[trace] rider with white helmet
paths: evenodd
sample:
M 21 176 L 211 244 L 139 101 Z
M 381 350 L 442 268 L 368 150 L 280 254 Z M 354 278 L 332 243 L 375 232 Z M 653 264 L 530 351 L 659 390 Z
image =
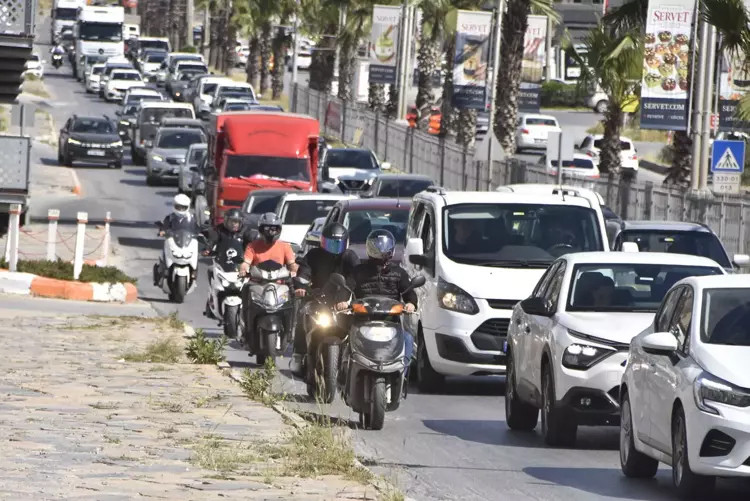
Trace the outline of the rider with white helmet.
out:
M 160 226 L 159 236 L 165 236 L 167 231 L 181 229 L 189 229 L 197 234 L 198 230 L 197 220 L 194 213 L 190 208 L 190 198 L 184 194 L 177 194 L 173 200 L 173 210 L 165 217 Z M 162 250 L 162 257 L 158 265 L 154 266 L 154 285 L 158 286 L 162 276 L 164 273 L 163 264 L 165 260 L 164 250 Z

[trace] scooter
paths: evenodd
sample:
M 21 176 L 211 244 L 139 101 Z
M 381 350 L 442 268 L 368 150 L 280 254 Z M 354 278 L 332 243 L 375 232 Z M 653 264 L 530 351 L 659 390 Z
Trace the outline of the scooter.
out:
M 154 284 L 161 288 L 169 295 L 169 299 L 178 303 L 183 303 L 186 295 L 192 292 L 196 286 L 199 247 L 198 243 L 202 236 L 198 234 L 192 223 L 186 223 L 187 227 L 167 230 L 165 237 L 163 254 L 153 268 Z M 156 225 L 162 230 L 162 223 L 157 220 Z
M 372 296 L 354 300 L 346 313 L 353 315 L 353 322 L 342 350 L 337 385 L 346 405 L 359 414 L 361 426 L 366 429 L 379 430 L 383 428 L 386 411 L 395 411 L 399 406 L 407 384 L 405 376 L 407 365 L 405 346 L 405 333 L 400 317 L 404 311 L 404 303 L 380 296 Z M 346 284 L 343 276 L 334 273 L 330 279 L 333 284 L 353 294 Z M 425 279 L 422 275 L 413 278 L 404 293 L 424 285 Z
M 248 290 L 243 292 L 243 313 L 241 317 L 240 328 L 251 355 L 256 355 L 256 361 L 258 365 L 264 365 L 268 357 L 275 363 L 276 354 L 286 346 L 287 334 L 290 327 L 286 319 L 291 317 L 290 311 L 293 307 L 293 295 L 291 285 L 291 276 L 288 269 L 275 261 L 268 260 L 250 268 L 249 273 L 249 279 L 245 286 Z
M 62 55 L 60 54 L 53 54 L 52 57 L 52 63 L 54 67 L 56 69 L 62 66 L 63 62 Z
M 218 320 L 220 325 L 223 325 L 224 335 L 231 339 L 236 339 L 239 331 L 242 305 L 241 291 L 247 282 L 247 278 L 239 276 L 238 267 L 242 260 L 242 255 L 234 249 L 228 249 L 226 256 L 215 256 L 210 274 L 210 292 L 207 313 L 214 318 Z

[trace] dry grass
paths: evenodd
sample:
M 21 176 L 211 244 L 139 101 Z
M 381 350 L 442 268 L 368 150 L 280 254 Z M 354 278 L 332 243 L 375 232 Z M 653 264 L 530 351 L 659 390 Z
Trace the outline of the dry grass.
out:
M 122 357 L 125 361 L 132 362 L 169 363 L 178 363 L 182 358 L 182 351 L 179 340 L 174 337 L 166 337 L 150 343 L 143 351 L 130 351 L 123 354 Z
M 665 131 L 641 129 L 636 127 L 626 127 L 621 131 L 621 135 L 629 138 L 634 141 L 643 142 L 655 142 L 666 143 L 667 139 L 667 132 Z M 598 122 L 597 124 L 587 129 L 587 132 L 591 134 L 603 134 L 604 128 L 602 122 Z
M 36 78 L 32 76 L 27 76 L 25 80 L 22 85 L 22 92 L 35 95 L 44 98 L 49 98 L 50 96 L 43 81 Z

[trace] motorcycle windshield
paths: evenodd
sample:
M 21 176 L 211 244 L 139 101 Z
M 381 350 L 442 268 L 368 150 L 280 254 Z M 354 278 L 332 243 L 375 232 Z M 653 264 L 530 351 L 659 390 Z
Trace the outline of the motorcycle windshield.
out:
M 256 280 L 271 281 L 284 279 L 289 277 L 289 272 L 287 268 L 275 261 L 267 260 L 253 267 L 250 272 L 251 278 Z
M 172 236 L 176 245 L 179 247 L 183 248 L 188 246 L 193 238 L 195 234 L 193 231 L 186 229 L 178 229 L 172 233 Z
M 351 345 L 353 350 L 360 355 L 374 362 L 385 363 L 390 363 L 396 361 L 403 356 L 405 338 L 403 329 L 396 324 L 388 322 L 366 322 L 356 326 L 350 338 Z

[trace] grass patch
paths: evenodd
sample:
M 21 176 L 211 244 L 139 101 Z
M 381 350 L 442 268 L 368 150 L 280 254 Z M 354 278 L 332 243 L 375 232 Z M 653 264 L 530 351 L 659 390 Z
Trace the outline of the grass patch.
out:
M 258 455 L 251 450 L 247 445 L 243 446 L 233 445 L 225 441 L 211 435 L 206 435 L 193 449 L 194 454 L 191 458 L 192 462 L 205 469 L 222 473 L 236 472 L 242 470 L 246 470 L 249 465 L 256 462 L 260 459 Z
M 665 131 L 641 129 L 636 127 L 626 127 L 621 131 L 621 135 L 629 138 L 634 141 L 643 142 L 657 142 L 666 143 L 667 139 L 667 132 Z M 597 124 L 587 129 L 587 132 L 591 134 L 603 134 L 604 130 L 604 126 L 600 121 Z
M 139 352 L 134 351 L 128 352 L 122 355 L 123 359 L 129 362 L 171 363 L 175 363 L 180 361 L 182 354 L 178 340 L 173 337 L 167 337 L 155 341 L 149 344 L 143 351 Z
M 26 76 L 22 85 L 22 92 L 35 95 L 44 98 L 49 98 L 50 96 L 43 81 L 39 79 L 33 75 L 26 75 Z
M 224 335 L 219 339 L 211 340 L 206 337 L 203 329 L 197 329 L 194 336 L 190 339 L 185 349 L 187 357 L 191 362 L 198 364 L 215 364 L 225 360 L 224 350 L 228 343 L 228 338 Z
M 9 110 L 7 106 L 0 106 L 0 132 L 6 132 L 9 126 L 10 122 L 10 115 Z
M 278 99 L 272 99 L 272 92 L 269 88 L 265 94 L 258 97 L 259 102 L 263 104 L 270 105 L 277 105 L 282 107 L 284 111 L 288 112 L 292 110 L 290 110 L 290 104 L 289 97 L 286 93 L 282 93 L 281 97 Z
M 182 403 L 178 402 L 170 401 L 155 401 L 150 399 L 150 405 L 155 409 L 166 410 L 164 411 L 175 413 L 181 413 L 186 411 L 185 407 Z
M 273 361 L 271 358 L 266 358 L 263 369 L 252 371 L 249 368 L 244 370 L 239 384 L 244 393 L 253 400 L 269 405 L 273 405 L 284 399 L 284 395 L 275 393 L 272 388 L 273 382 L 276 376 L 277 370 Z
M 172 311 L 165 319 L 165 323 L 167 327 L 173 330 L 180 331 L 184 331 L 185 323 L 179 319 L 177 311 Z
M 193 401 L 194 406 L 198 408 L 210 407 L 212 403 L 222 400 L 223 396 L 220 394 L 216 394 L 214 395 L 208 395 L 198 398 Z
M 114 444 L 120 444 L 121 442 L 122 441 L 118 438 L 110 435 L 104 435 L 104 439 L 109 443 Z
M 17 271 L 34 274 L 42 277 L 63 280 L 73 280 L 73 263 L 67 262 L 60 260 L 56 261 L 36 260 L 18 260 Z M 113 283 L 123 282 L 135 284 L 137 279 L 126 274 L 120 270 L 112 266 L 100 267 L 84 264 L 78 281 L 82 282 Z M 3 257 L 0 261 L 0 268 L 8 269 L 8 264 Z

